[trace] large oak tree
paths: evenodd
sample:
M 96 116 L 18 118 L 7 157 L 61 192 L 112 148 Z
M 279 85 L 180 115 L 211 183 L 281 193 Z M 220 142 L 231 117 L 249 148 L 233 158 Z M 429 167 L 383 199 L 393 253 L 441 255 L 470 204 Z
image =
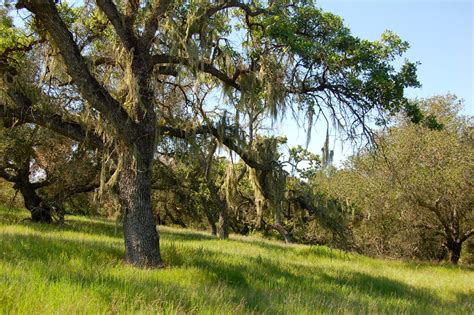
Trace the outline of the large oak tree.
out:
M 140 267 L 156 267 L 162 264 L 150 197 L 152 165 L 156 148 L 162 139 L 170 136 L 184 138 L 199 134 L 215 137 L 219 143 L 234 151 L 251 167 L 263 174 L 271 174 L 272 163 L 262 164 L 252 148 L 254 116 L 258 114 L 275 119 L 287 110 L 304 113 L 310 126 L 320 117 L 336 123 L 351 139 L 360 135 L 371 136 L 370 123 L 383 123 L 385 115 L 403 110 L 407 103 L 403 93 L 406 87 L 417 86 L 415 63 L 406 62 L 397 70 L 390 64 L 407 50 L 408 44 L 392 33 L 386 31 L 380 40 L 372 42 L 353 37 L 339 17 L 319 10 L 311 1 L 294 1 L 280 0 L 267 2 L 230 0 L 218 1 L 199 0 L 121 1 L 104 0 L 86 1 L 80 6 L 72 7 L 65 2 L 41 0 L 20 0 L 15 4 L 19 14 L 27 17 L 24 25 L 14 23 L 3 14 L 0 68 L 3 80 L 0 116 L 17 124 L 35 123 L 109 153 L 116 169 L 117 189 L 124 214 L 124 235 L 127 262 Z

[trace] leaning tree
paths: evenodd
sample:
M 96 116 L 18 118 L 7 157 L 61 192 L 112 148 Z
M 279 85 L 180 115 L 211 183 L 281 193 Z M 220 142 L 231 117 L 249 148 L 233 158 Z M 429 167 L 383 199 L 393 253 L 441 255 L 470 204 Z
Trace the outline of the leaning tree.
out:
M 13 184 L 15 191 L 21 194 L 25 207 L 31 214 L 31 221 L 36 222 L 50 223 L 54 220 L 62 221 L 65 213 L 63 205 L 65 200 L 76 194 L 88 192 L 94 190 L 98 185 L 99 164 L 97 155 L 84 147 L 78 146 L 76 142 L 36 125 L 27 125 L 23 124 L 13 128 L 0 127 L 0 177 Z
M 339 17 L 316 8 L 312 1 L 298 0 L 281 0 L 266 2 L 242 0 L 207 1 L 167 0 L 143 1 L 108 0 L 84 1 L 74 7 L 63 1 L 19 0 L 10 10 L 21 17 L 14 22 L 2 13 L 0 70 L 3 78 L 0 115 L 16 122 L 39 124 L 104 151 L 110 157 L 115 169 L 112 183 L 116 182 L 123 215 L 126 261 L 138 267 L 156 267 L 162 264 L 150 196 L 153 158 L 158 144 L 166 137 L 188 138 L 198 134 L 212 137 L 235 152 L 252 168 L 269 173 L 273 163 L 262 164 L 252 148 L 250 130 L 256 112 L 275 120 L 287 110 L 308 118 L 309 125 L 321 118 L 338 125 L 348 136 L 369 135 L 371 123 L 383 123 L 385 115 L 403 110 L 406 104 L 404 88 L 418 85 L 415 64 L 406 61 L 398 70 L 391 63 L 406 51 L 409 45 L 391 32 L 385 32 L 379 41 L 363 40 L 352 35 Z

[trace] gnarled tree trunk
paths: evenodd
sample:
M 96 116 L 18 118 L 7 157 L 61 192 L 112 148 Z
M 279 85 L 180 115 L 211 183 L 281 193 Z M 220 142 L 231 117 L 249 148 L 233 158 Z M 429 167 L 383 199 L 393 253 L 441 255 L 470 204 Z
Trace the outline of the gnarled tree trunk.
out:
M 228 226 L 228 220 L 227 205 L 223 202 L 220 210 L 219 213 L 219 224 L 218 235 L 220 239 L 226 239 L 229 237 Z
M 206 216 L 211 232 L 212 235 L 217 235 L 217 227 L 214 221 L 214 219 L 212 215 L 207 211 L 206 212 Z
M 454 240 L 448 240 L 446 246 L 449 252 L 449 254 L 450 262 L 453 264 L 458 264 L 459 260 L 461 256 L 462 244 L 462 242 L 458 242 Z
M 36 192 L 36 191 L 29 182 L 27 183 L 17 183 L 14 188 L 18 188 L 23 197 L 25 206 L 31 213 L 31 218 L 33 222 L 50 223 L 53 221 L 51 212 L 51 208 L 44 204 L 42 199 Z

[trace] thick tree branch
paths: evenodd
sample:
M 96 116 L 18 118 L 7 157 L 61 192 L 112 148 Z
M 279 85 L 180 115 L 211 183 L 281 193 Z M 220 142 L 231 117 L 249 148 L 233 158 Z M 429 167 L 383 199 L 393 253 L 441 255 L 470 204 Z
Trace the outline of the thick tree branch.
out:
M 37 182 L 34 182 L 30 184 L 31 188 L 36 189 L 34 190 L 51 185 L 51 181 L 48 179 Z
M 174 77 L 178 76 L 178 72 L 176 68 L 173 66 L 161 66 L 156 69 L 155 70 L 155 74 L 165 75 L 176 76 Z
M 7 127 L 16 124 L 32 123 L 42 126 L 79 142 L 87 142 L 95 148 L 101 148 L 103 144 L 100 138 L 91 132 L 87 132 L 81 125 L 76 122 L 69 121 L 60 115 L 53 113 L 46 113 L 39 109 L 33 107 L 31 100 L 22 93 L 18 91 L 13 91 L 9 90 L 8 93 L 14 102 L 16 106 L 12 107 L 8 106 L 2 102 L 0 102 L 0 118 L 3 118 L 4 123 Z
M 218 69 L 212 64 L 201 61 L 198 63 L 197 68 L 201 71 L 210 74 L 224 83 L 235 88 L 235 89 L 240 90 L 240 85 L 236 81 L 238 76 L 230 77 L 224 72 Z M 154 55 L 152 58 L 152 64 L 156 65 L 157 64 L 179 64 L 189 66 L 190 64 L 189 60 L 186 58 L 167 55 Z
M 48 32 L 52 39 L 54 44 L 60 51 L 69 75 L 71 76 L 75 84 L 78 88 L 82 96 L 112 124 L 121 138 L 129 143 L 133 143 L 136 137 L 135 132 L 137 126 L 130 118 L 126 111 L 120 105 L 100 83 L 96 79 L 90 72 L 85 61 L 73 39 L 72 35 L 61 18 L 55 6 L 52 1 L 30 0 L 18 1 L 17 8 L 25 8 L 34 14 L 40 25 Z
M 136 39 L 134 35 L 133 26 L 133 20 L 125 18 L 118 10 L 114 3 L 110 0 L 96 0 L 97 4 L 100 9 L 107 17 L 113 26 L 116 32 L 122 43 L 129 52 L 136 47 Z
M 472 236 L 474 236 L 474 228 L 470 230 L 465 232 L 460 239 L 461 242 L 464 242 L 465 241 Z
M 265 13 L 269 11 L 262 8 L 253 8 L 249 5 L 243 3 L 237 0 L 224 0 L 223 2 L 215 6 L 210 8 L 204 13 L 200 19 L 200 21 L 207 19 L 208 19 L 220 11 L 231 8 L 239 8 L 243 10 L 247 16 L 251 16 L 254 17 Z
M 269 11 L 265 9 L 261 8 L 253 7 L 238 0 L 224 0 L 217 4 L 209 7 L 199 16 L 192 22 L 192 25 L 188 25 L 189 29 L 194 29 L 194 31 L 187 34 L 188 38 L 194 34 L 198 33 L 201 29 L 204 24 L 216 14 L 224 10 L 234 8 L 240 8 L 245 12 L 245 16 L 246 22 L 249 28 L 255 25 L 264 26 L 257 23 L 250 23 L 249 17 L 254 17 L 265 13 L 269 13 Z
M 210 126 L 202 126 L 189 131 L 178 128 L 167 126 L 159 126 L 158 131 L 160 135 L 172 136 L 173 137 L 185 139 L 197 135 L 204 135 L 209 134 L 215 137 L 222 144 L 239 155 L 242 160 L 249 166 L 253 168 L 265 171 L 271 170 L 271 165 L 262 164 L 257 161 L 243 148 L 238 145 L 235 140 L 231 138 L 221 134 L 217 128 Z
M 142 41 L 142 47 L 147 51 L 150 46 L 157 30 L 160 18 L 162 17 L 168 8 L 172 0 L 159 0 L 155 5 L 151 13 L 145 22 L 145 26 L 141 41 Z
M 0 165 L 0 177 L 1 177 L 10 182 L 15 183 L 17 180 L 18 182 L 18 177 L 10 174 L 5 170 L 9 167 L 3 166 L 5 165 Z

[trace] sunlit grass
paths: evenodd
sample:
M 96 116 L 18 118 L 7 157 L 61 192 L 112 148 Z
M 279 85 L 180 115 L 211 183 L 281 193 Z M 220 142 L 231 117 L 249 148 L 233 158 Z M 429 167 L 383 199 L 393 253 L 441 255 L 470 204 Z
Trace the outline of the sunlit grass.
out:
M 273 241 L 235 236 L 229 240 L 221 241 L 205 233 L 160 226 L 162 252 L 167 268 L 160 270 L 138 270 L 123 263 L 124 250 L 121 229 L 112 221 L 79 217 L 68 217 L 65 225 L 42 225 L 23 220 L 28 214 L 24 212 L 9 212 L 4 209 L 0 211 L 0 313 L 44 314 L 99 313 L 266 313 L 270 314 L 287 313 L 399 313 L 474 314 L 474 270 L 464 267 L 441 266 L 374 259 L 345 253 L 319 246 L 287 245 Z

